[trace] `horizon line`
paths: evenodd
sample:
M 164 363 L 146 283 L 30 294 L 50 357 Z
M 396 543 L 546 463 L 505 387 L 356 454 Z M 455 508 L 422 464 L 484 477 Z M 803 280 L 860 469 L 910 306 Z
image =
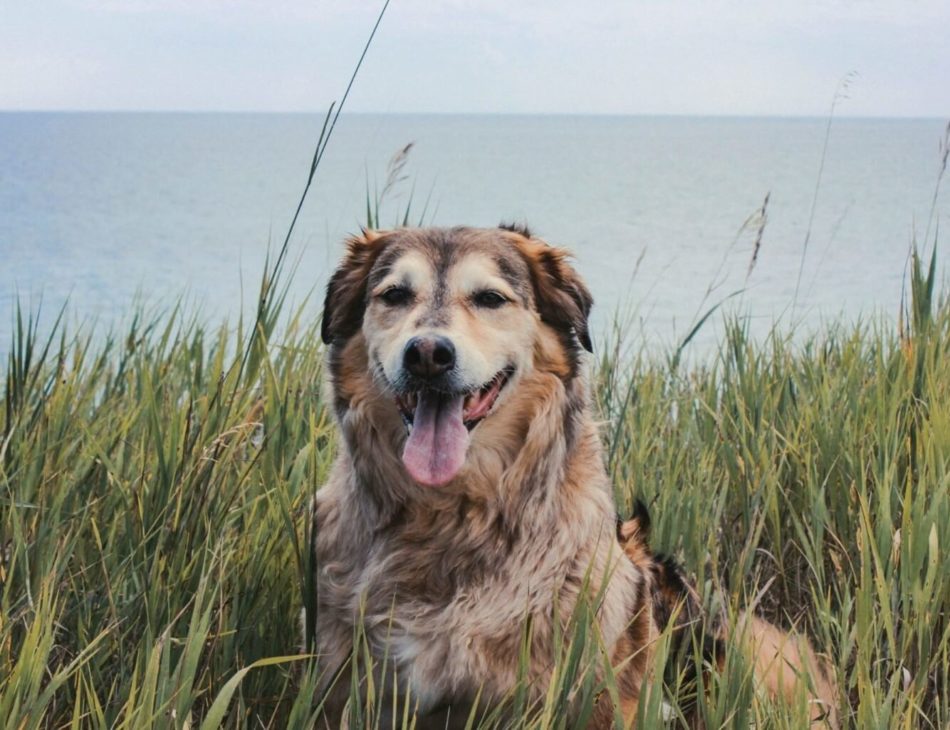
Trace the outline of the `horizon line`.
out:
M 455 117 L 467 116 L 502 117 L 536 117 L 643 118 L 780 119 L 795 120 L 827 119 L 830 113 L 739 113 L 717 112 L 603 112 L 541 111 L 386 111 L 357 110 L 343 112 L 340 116 L 432 116 Z M 0 114 L 128 114 L 159 115 L 163 114 L 192 115 L 227 115 L 318 116 L 327 113 L 314 110 L 209 109 L 141 109 L 119 108 L 86 109 L 64 108 L 28 108 L 20 109 L 0 108 Z M 838 119 L 926 121 L 933 120 L 948 120 L 950 116 L 902 114 L 846 114 L 838 113 L 833 116 Z

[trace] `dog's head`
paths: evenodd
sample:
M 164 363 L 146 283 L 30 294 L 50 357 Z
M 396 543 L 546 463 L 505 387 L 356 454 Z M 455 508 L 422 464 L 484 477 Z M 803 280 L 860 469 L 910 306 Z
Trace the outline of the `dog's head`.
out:
M 411 477 L 421 485 L 442 486 L 453 480 L 463 467 L 470 449 L 477 443 L 480 423 L 502 417 L 504 409 L 518 407 L 511 393 L 541 367 L 566 380 L 577 376 L 581 351 L 591 349 L 587 318 L 593 300 L 567 259 L 567 253 L 530 236 L 526 229 L 507 228 L 400 229 L 387 232 L 366 232 L 349 240 L 343 261 L 328 283 L 321 337 L 331 347 L 331 361 L 359 337 L 373 387 L 391 403 L 391 415 L 402 418 L 407 433 L 401 458 Z

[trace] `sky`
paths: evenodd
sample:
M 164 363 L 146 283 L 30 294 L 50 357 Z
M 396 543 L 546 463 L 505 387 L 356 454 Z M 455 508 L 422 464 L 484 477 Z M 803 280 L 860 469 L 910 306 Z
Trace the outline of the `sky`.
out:
M 850 116 L 950 117 L 950 2 L 946 0 L 758 0 L 598 0 L 392 0 L 347 105 L 351 112 L 785 115 L 826 115 L 835 97 L 839 114 Z M 383 2 L 363 0 L 0 0 L 0 110 L 322 111 L 341 94 Z

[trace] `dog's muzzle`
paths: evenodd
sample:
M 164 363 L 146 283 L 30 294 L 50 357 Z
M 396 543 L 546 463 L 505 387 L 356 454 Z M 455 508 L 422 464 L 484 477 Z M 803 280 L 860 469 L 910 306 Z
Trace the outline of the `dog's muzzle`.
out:
M 464 464 L 470 439 L 469 432 L 489 414 L 501 391 L 513 372 L 513 368 L 507 368 L 499 372 L 488 382 L 476 388 L 459 388 L 456 384 L 456 351 L 453 343 L 446 336 L 413 337 L 407 344 L 403 356 L 403 366 L 407 376 L 396 398 L 396 405 L 407 427 L 408 435 L 403 454 L 403 462 L 414 481 L 427 486 L 443 486 L 453 480 Z

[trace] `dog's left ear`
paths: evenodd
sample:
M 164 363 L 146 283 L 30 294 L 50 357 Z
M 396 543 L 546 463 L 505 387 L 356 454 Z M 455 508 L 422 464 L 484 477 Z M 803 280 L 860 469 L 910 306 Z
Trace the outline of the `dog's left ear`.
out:
M 341 263 L 332 276 L 327 286 L 321 330 L 321 337 L 325 344 L 340 344 L 346 341 L 360 330 L 366 306 L 367 282 L 370 271 L 385 243 L 384 233 L 363 229 L 361 235 L 348 238 L 346 242 L 346 252 Z
M 537 309 L 543 321 L 558 331 L 569 336 L 573 335 L 581 346 L 589 352 L 593 351 L 589 328 L 588 319 L 593 302 L 592 296 L 577 272 L 569 263 L 570 253 L 564 249 L 553 247 L 536 238 L 528 238 L 520 232 L 504 227 L 511 233 L 531 272 Z

